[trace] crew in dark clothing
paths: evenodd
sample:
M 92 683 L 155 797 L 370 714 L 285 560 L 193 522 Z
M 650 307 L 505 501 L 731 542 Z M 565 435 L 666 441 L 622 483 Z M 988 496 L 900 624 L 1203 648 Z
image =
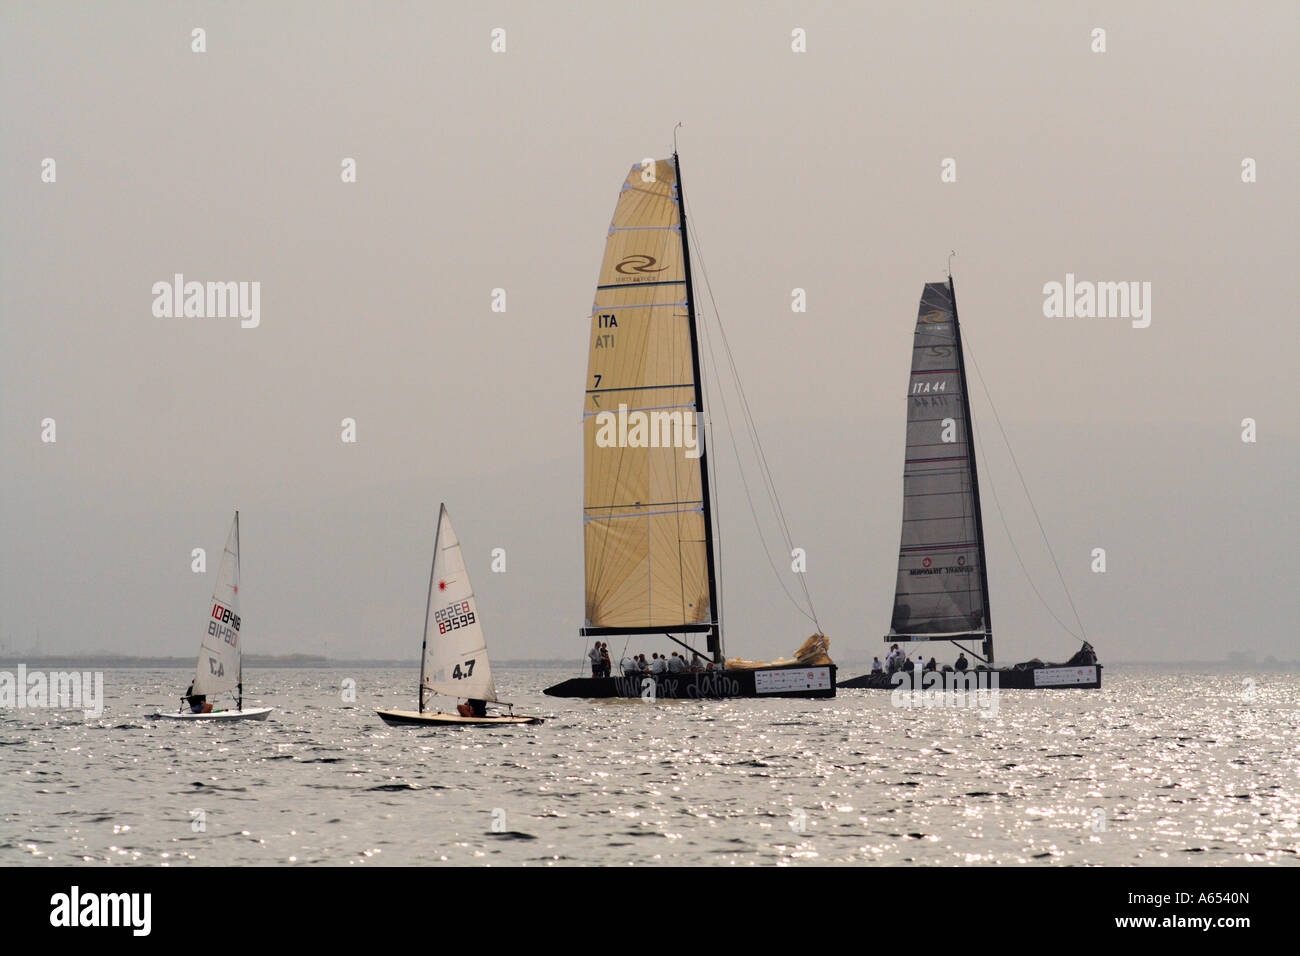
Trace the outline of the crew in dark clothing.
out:
M 937 658 L 931 657 L 924 667 L 924 671 L 937 671 L 938 667 L 936 659 Z
M 182 700 L 189 705 L 192 713 L 201 713 L 205 712 L 206 696 L 201 694 L 197 695 L 193 694 L 193 682 L 192 680 Z
M 964 652 L 961 652 L 954 665 L 956 670 L 964 673 L 968 668 L 969 664 Z

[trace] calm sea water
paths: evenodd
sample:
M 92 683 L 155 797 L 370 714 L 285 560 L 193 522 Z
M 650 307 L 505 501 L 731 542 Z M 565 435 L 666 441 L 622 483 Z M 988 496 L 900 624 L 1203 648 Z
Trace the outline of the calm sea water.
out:
M 993 718 L 969 709 L 900 709 L 885 692 L 843 691 L 835 701 L 589 702 L 545 698 L 540 688 L 574 672 L 499 668 L 497 688 L 523 712 L 546 716 L 543 726 L 463 730 L 389 729 L 372 713 L 375 706 L 413 706 L 415 669 L 249 670 L 250 701 L 277 708 L 267 723 L 184 725 L 143 719 L 158 706 L 172 709 L 189 676 L 181 671 L 118 670 L 105 672 L 107 708 L 100 720 L 65 711 L 0 711 L 0 864 L 532 864 L 1297 864 L 1300 854 L 1300 674 L 1110 667 L 1101 692 L 1003 692 Z M 343 679 L 356 680 L 356 703 L 343 702 Z

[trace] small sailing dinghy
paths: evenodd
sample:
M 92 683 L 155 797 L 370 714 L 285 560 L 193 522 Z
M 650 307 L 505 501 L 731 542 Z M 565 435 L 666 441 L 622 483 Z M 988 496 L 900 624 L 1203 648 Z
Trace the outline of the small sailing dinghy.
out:
M 772 665 L 724 659 L 709 462 L 704 443 L 704 395 L 690 253 L 679 157 L 634 165 L 623 183 L 608 233 L 593 306 L 584 417 L 585 492 L 583 513 L 586 592 L 583 638 L 667 637 L 691 656 L 675 656 L 651 670 L 613 656 L 608 670 L 597 664 L 602 656 L 593 649 L 593 677 L 576 677 L 544 689 L 547 695 L 576 698 L 673 698 L 834 697 L 836 672 L 820 631 L 804 646 L 815 650 Z M 693 635 L 706 637 L 706 657 L 686 641 Z
M 376 713 L 389 725 L 485 726 L 542 723 L 540 718 L 513 714 L 485 715 L 486 703 L 505 703 L 498 700 L 489 662 L 485 638 L 461 548 L 444 503 L 440 510 L 427 602 L 421 673 L 418 689 L 418 712 L 377 709 Z M 448 713 L 425 711 L 426 697 L 435 694 L 465 698 L 468 704 L 461 707 L 464 712 Z
M 904 650 L 910 642 L 949 641 L 981 663 L 966 671 L 871 673 L 840 682 L 842 688 L 893 689 L 901 679 L 908 688 L 914 675 L 923 677 L 916 687 L 945 687 L 948 675 L 1004 689 L 1065 688 L 1100 688 L 1102 668 L 1088 642 L 1067 662 L 1056 664 L 1034 660 L 1009 667 L 995 668 L 982 514 L 964 353 L 951 275 L 946 283 L 926 283 L 920 300 L 909 383 L 902 530 L 892 624 L 883 641 Z M 980 645 L 982 654 L 962 643 Z
M 163 719 L 201 721 L 265 720 L 274 708 L 243 708 L 241 631 L 242 619 L 239 612 L 240 563 L 239 536 L 239 514 L 236 510 L 220 565 L 193 680 L 187 696 L 182 698 L 178 713 L 156 713 L 153 717 Z M 208 698 L 233 691 L 237 705 L 234 710 L 214 708 Z

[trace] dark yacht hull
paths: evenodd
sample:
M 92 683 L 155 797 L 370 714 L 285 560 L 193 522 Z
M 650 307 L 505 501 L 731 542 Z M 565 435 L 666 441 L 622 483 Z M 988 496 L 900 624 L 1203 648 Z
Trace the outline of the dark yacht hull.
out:
M 964 673 L 976 676 L 981 685 L 1003 689 L 1100 689 L 1102 665 L 1043 664 L 1039 665 L 1020 665 L 996 669 L 974 668 Z M 892 690 L 901 684 L 892 676 L 882 674 L 866 674 L 839 682 L 839 688 Z M 933 674 L 950 682 L 958 672 L 932 672 L 922 674 L 925 681 Z M 910 679 L 912 675 L 902 671 L 903 687 L 911 687 Z M 995 686 L 991 681 L 994 674 L 998 678 Z M 946 684 L 940 683 L 935 686 L 942 688 Z
M 807 666 L 797 665 L 739 670 L 727 670 L 642 676 L 594 678 L 573 678 L 547 688 L 544 693 L 551 696 L 574 698 L 711 699 L 754 698 L 833 698 L 836 693 L 836 665 Z

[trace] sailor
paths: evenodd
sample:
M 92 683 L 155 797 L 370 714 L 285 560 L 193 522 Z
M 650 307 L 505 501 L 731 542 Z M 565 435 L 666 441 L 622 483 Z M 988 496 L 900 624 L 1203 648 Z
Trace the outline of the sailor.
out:
M 211 708 L 206 702 L 206 696 L 201 694 L 197 695 L 193 694 L 193 681 L 191 681 L 183 699 L 190 707 L 192 713 L 203 713 L 210 712 Z
M 487 716 L 486 701 L 479 699 L 467 699 L 466 704 L 470 712 L 469 716 L 482 718 Z
M 666 672 L 668 668 L 666 658 L 662 657 L 654 652 L 652 662 L 650 666 L 650 672 L 653 674 L 661 674 Z
M 924 670 L 929 671 L 937 671 L 938 667 L 935 657 L 931 657 L 929 661 L 925 665 Z
M 969 663 L 963 651 L 961 652 L 954 665 L 956 670 L 963 673 L 967 670 Z
M 612 662 L 607 643 L 601 642 L 600 646 L 602 655 L 601 662 L 601 677 L 610 677 L 612 668 Z
M 621 661 L 621 669 L 624 676 L 632 676 L 637 674 L 640 669 L 639 663 L 634 656 L 626 656 Z
M 692 658 L 690 664 L 690 670 L 693 672 L 700 672 L 704 669 L 702 661 L 698 652 L 693 652 Z
M 878 674 L 883 672 L 882 664 L 878 656 L 873 658 L 873 662 L 871 670 L 872 674 Z
M 677 652 L 672 652 L 672 656 L 668 662 L 668 670 L 673 673 L 680 673 L 687 670 L 687 665 L 684 657 L 679 655 Z
M 595 678 L 600 676 L 600 671 L 602 664 L 602 656 L 600 642 L 595 642 L 592 647 L 588 655 L 591 663 L 592 677 Z

